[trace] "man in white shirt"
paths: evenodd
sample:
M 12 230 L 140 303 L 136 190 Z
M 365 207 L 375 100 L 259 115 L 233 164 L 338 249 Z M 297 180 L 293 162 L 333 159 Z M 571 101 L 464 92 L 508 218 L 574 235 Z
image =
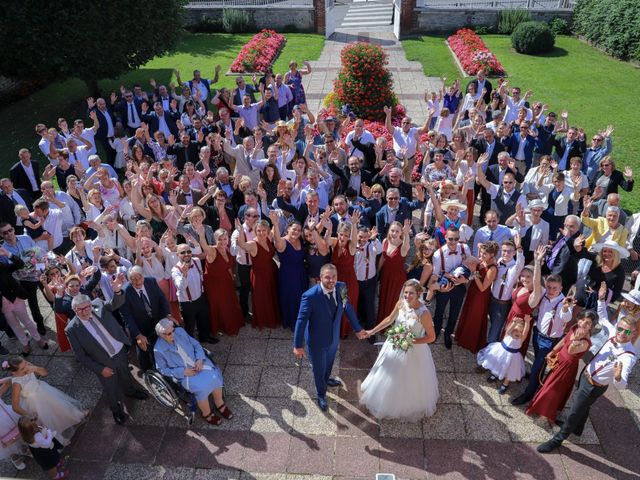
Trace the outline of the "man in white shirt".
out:
M 203 288 L 203 272 L 200 259 L 192 257 L 191 245 L 181 244 L 176 248 L 179 261 L 172 269 L 171 276 L 175 286 L 180 310 L 184 323 L 186 332 L 194 338 L 197 325 L 199 341 L 205 343 L 217 343 L 217 339 L 211 338 L 209 324 L 209 309 Z
M 248 252 L 242 249 L 238 246 L 238 240 L 239 232 L 235 229 L 231 237 L 230 250 L 231 254 L 235 256 L 238 270 L 238 276 L 240 285 L 239 290 L 239 298 L 241 307 L 247 321 L 250 319 L 249 304 L 249 295 L 251 291 L 251 286 L 250 277 L 252 261 L 251 257 Z M 250 241 L 255 240 L 255 225 L 261 216 L 255 208 L 249 207 L 244 211 L 244 221 L 242 227 L 244 230 L 246 241 Z
M 485 225 L 476 231 L 474 238 L 473 249 L 473 255 L 478 258 L 478 248 L 479 244 L 489 241 L 495 241 L 498 245 L 502 245 L 504 241 L 513 239 L 512 231 L 507 226 L 499 224 L 497 213 L 492 210 L 488 210 L 485 214 Z
M 549 440 L 538 446 L 537 450 L 541 453 L 548 453 L 560 447 L 563 441 L 572 434 L 581 435 L 588 417 L 590 408 L 597 399 L 604 394 L 611 384 L 620 389 L 626 388 L 631 371 L 637 360 L 637 353 L 630 339 L 637 335 L 638 325 L 637 320 L 631 317 L 625 317 L 618 320 L 615 330 L 608 320 L 604 320 L 612 330 L 616 332 L 600 349 L 582 371 L 577 388 L 572 397 L 572 405 L 566 420 L 561 422 L 561 429 Z M 595 315 L 593 315 L 592 324 L 596 321 Z M 598 321 L 603 322 L 602 317 Z M 584 314 L 594 312 L 588 311 Z
M 539 386 L 539 374 L 544 367 L 546 357 L 563 337 L 566 324 L 571 320 L 575 300 L 570 297 L 565 297 L 562 291 L 562 278 L 558 275 L 552 274 L 547 276 L 544 283 L 546 287 L 542 288 L 541 274 L 542 264 L 546 256 L 547 249 L 542 246 L 536 251 L 533 283 L 534 289 L 529 299 L 529 306 L 533 309 L 538 307 L 538 315 L 533 331 L 533 342 L 535 357 L 531 370 L 527 387 L 523 393 L 511 401 L 512 405 L 522 405 L 529 402 L 534 396 Z
M 378 238 L 375 229 L 372 236 L 370 228 L 362 226 L 358 228 L 356 252 L 354 261 L 355 265 L 355 271 L 358 282 L 358 309 L 357 309 L 361 324 L 365 329 L 369 330 L 375 326 L 375 297 L 377 281 L 376 263 L 377 258 L 382 252 L 382 244 Z M 370 342 L 374 342 L 374 337 L 369 337 Z
M 70 249 L 72 245 L 69 239 L 69 230 L 75 226 L 80 224 L 82 219 L 79 205 L 73 199 L 69 194 L 63 191 L 55 191 L 52 181 L 45 181 L 40 184 L 44 199 L 51 203 L 58 201 L 57 206 L 62 205 L 61 209 L 63 214 L 62 219 L 62 228 L 63 244 L 66 250 Z
M 444 289 L 438 292 L 436 298 L 436 307 L 434 317 L 434 325 L 436 338 L 441 334 L 445 309 L 449 304 L 449 315 L 444 333 L 444 341 L 447 349 L 452 349 L 451 335 L 455 330 L 456 323 L 466 294 L 466 287 L 467 279 L 463 277 L 457 278 L 452 276 L 451 272 L 461 265 L 467 256 L 471 256 L 471 251 L 467 245 L 459 243 L 460 237 L 459 229 L 452 225 L 445 231 L 445 238 L 446 244 L 435 252 L 432 259 L 433 267 L 433 276 L 435 280 L 440 281 L 442 275 L 454 285 L 452 289 Z
M 70 137 L 67 142 L 67 149 L 69 162 L 73 165 L 79 164 L 85 171 L 89 169 L 90 166 L 88 160 L 91 151 L 93 147 L 87 140 L 82 137 Z M 78 145 L 78 140 L 80 140 L 84 145 Z
M 420 128 L 412 127 L 412 122 L 410 117 L 404 117 L 401 121 L 401 127 L 394 127 L 392 123 L 392 108 L 384 106 L 384 110 L 386 117 L 385 122 L 385 126 L 388 132 L 392 135 L 395 154 L 400 158 L 405 158 L 405 163 L 403 167 L 403 174 L 406 182 L 411 182 L 411 174 L 415 161 L 415 157 L 418 140 L 421 135 L 429 130 L 429 124 L 430 118 L 427 118 L 424 125 Z
M 364 152 L 353 145 L 352 141 L 355 139 L 362 145 L 366 145 L 375 143 L 375 139 L 372 133 L 364 128 L 364 120 L 360 119 L 355 119 L 354 130 L 350 132 L 347 135 L 345 139 L 345 144 L 349 148 L 347 153 L 349 157 L 356 157 L 360 160 L 364 160 Z
M 300 192 L 298 200 L 298 208 L 301 204 L 306 203 L 306 198 L 310 192 L 316 192 L 318 199 L 318 207 L 324 210 L 329 206 L 329 196 L 333 183 L 333 177 L 323 170 L 321 169 L 315 170 L 309 169 L 307 175 L 309 184 L 303 188 Z M 319 177 L 322 176 L 322 181 Z
M 73 132 L 74 136 L 81 137 L 91 144 L 93 146 L 88 151 L 88 155 L 97 154 L 95 135 L 99 127 L 99 122 L 95 113 L 96 112 L 90 112 L 90 116 L 93 121 L 93 126 L 90 128 L 84 128 L 84 123 L 82 119 L 78 119 L 74 121 L 74 125 Z
M 63 245 L 62 224 L 63 224 L 64 214 L 61 209 L 65 207 L 65 204 L 54 197 L 52 201 L 58 208 L 51 209 L 48 201 L 42 198 L 35 201 L 33 205 L 35 215 L 44 220 L 43 225 L 46 235 L 53 237 L 53 251 L 57 254 L 65 255 L 69 245 Z M 40 237 L 41 241 L 44 238 Z
M 512 303 L 512 294 L 524 265 L 524 257 L 518 236 L 516 236 L 516 241 L 507 240 L 502 243 L 501 250 L 501 257 L 496 264 L 498 269 L 496 277 L 491 286 L 491 297 L 489 311 L 489 321 L 490 323 L 487 342 L 491 343 L 499 341 Z M 514 258 L 517 250 L 516 260 Z

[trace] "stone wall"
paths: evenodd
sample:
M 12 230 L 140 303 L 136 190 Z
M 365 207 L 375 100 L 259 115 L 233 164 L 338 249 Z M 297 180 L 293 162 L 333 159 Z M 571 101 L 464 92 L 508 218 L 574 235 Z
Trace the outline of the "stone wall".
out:
M 444 33 L 453 32 L 463 27 L 496 26 L 498 22 L 499 10 L 484 10 L 462 9 L 450 8 L 452 9 L 422 7 L 414 9 L 414 20 L 411 30 L 403 30 L 403 35 L 411 33 Z M 563 11 L 531 10 L 532 20 L 547 22 L 554 18 L 559 17 L 564 19 L 570 24 L 572 20 L 573 11 Z
M 270 8 L 259 7 L 243 6 L 241 9 L 250 15 L 259 29 L 263 28 L 280 29 L 286 26 L 295 25 L 298 29 L 306 31 L 315 31 L 315 15 L 313 7 L 281 8 L 268 7 Z M 223 8 L 193 8 L 185 9 L 185 25 L 192 25 L 209 18 L 222 18 Z

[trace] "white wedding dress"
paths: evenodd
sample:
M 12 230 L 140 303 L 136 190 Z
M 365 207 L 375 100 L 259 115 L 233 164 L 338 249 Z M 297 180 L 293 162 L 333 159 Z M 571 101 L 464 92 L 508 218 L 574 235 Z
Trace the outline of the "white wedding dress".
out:
M 439 396 L 437 376 L 430 349 L 427 344 L 415 344 L 406 352 L 399 349 L 394 350 L 392 344 L 386 340 L 370 372 L 362 384 L 360 403 L 366 406 L 376 418 L 400 418 L 414 420 L 434 414 Z M 415 310 L 404 304 L 400 309 L 395 324 L 404 322 L 419 339 L 426 334 L 419 317 L 428 309 L 423 305 Z

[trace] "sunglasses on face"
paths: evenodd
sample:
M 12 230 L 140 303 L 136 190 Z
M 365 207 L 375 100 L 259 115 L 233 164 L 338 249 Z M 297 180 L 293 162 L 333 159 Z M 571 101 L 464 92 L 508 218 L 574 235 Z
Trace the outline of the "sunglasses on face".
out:
M 632 330 L 630 329 L 625 329 L 621 327 L 616 327 L 617 332 L 622 333 L 623 333 L 628 336 L 629 336 L 632 334 Z
M 449 237 L 447 238 L 446 239 L 446 240 L 451 242 L 458 241 L 459 239 L 459 237 Z
M 190 250 L 185 250 L 177 253 L 180 255 L 185 255 L 190 254 L 193 252 Z

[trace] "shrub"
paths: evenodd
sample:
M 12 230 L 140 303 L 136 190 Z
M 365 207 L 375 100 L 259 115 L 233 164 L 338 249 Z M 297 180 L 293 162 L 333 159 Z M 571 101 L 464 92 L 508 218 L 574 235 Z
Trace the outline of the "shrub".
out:
M 501 11 L 499 16 L 497 29 L 500 34 L 510 35 L 519 24 L 531 21 L 532 19 L 530 11 L 525 9 L 515 8 L 517 9 L 506 9 Z
M 243 10 L 229 9 L 224 9 L 223 12 L 222 23 L 224 30 L 229 33 L 247 33 L 256 29 L 255 24 L 249 14 L 249 13 Z
M 516 51 L 525 54 L 536 54 L 548 52 L 553 49 L 555 41 L 555 36 L 547 24 L 533 21 L 522 23 L 517 26 L 511 36 L 511 42 Z
M 187 26 L 186 30 L 193 33 L 219 33 L 224 32 L 222 20 L 217 18 L 206 18 L 196 23 Z
M 478 26 L 473 29 L 477 35 L 484 35 L 492 33 L 493 29 L 491 26 Z
M 636 0 L 579 0 L 574 11 L 573 24 L 574 31 L 613 56 L 624 60 L 640 58 L 640 2 Z
M 562 18 L 556 17 L 549 22 L 549 26 L 552 31 L 555 35 L 566 35 L 570 33 L 568 22 Z
M 345 46 L 341 52 L 341 69 L 334 83 L 334 89 L 340 105 L 348 104 L 357 116 L 371 120 L 381 120 L 385 117 L 384 106 L 395 106 L 397 100 L 392 90 L 392 75 L 386 67 L 388 62 L 387 55 L 379 45 L 364 43 L 355 43 Z

